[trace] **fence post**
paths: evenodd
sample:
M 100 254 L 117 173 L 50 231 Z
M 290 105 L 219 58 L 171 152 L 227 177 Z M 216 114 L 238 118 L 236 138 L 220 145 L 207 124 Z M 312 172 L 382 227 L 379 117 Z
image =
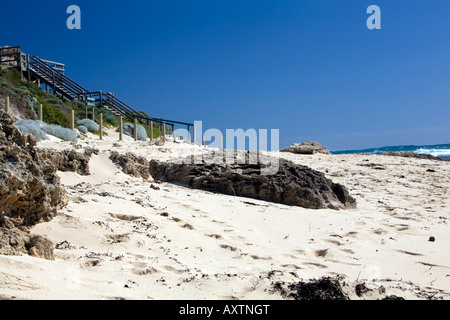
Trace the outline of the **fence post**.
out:
M 163 141 L 165 144 L 166 140 L 166 125 L 167 124 L 163 123 Z
M 94 106 L 92 106 L 92 121 L 95 121 L 95 115 L 94 110 Z
M 102 134 L 103 118 L 103 114 L 101 113 L 99 113 L 99 136 L 101 141 L 102 139 Z
M 137 141 L 137 118 L 134 118 L 134 140 Z
M 153 121 L 150 121 L 150 141 L 153 141 Z
M 71 110 L 71 120 L 70 127 L 73 132 L 74 130 L 74 110 Z
M 122 141 L 123 137 L 123 122 L 121 114 L 119 117 L 119 141 Z
M 9 96 L 6 96 L 5 112 L 8 113 L 9 113 L 10 101 Z
M 43 115 L 42 104 L 39 104 L 38 109 L 38 120 L 43 121 Z

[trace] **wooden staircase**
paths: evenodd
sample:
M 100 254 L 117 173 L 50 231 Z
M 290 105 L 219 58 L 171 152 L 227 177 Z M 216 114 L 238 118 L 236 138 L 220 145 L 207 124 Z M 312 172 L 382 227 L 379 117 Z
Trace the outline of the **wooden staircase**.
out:
M 0 47 L 0 64 L 4 67 L 16 67 L 29 81 L 37 81 L 41 84 L 45 84 L 48 87 L 52 88 L 54 94 L 62 96 L 70 101 L 77 100 L 86 102 L 88 98 L 93 98 L 97 107 L 104 108 L 110 111 L 117 116 L 122 116 L 131 121 L 137 120 L 140 123 L 149 125 L 150 121 L 157 122 L 172 127 L 172 132 L 175 125 L 182 125 L 187 126 L 188 132 L 193 124 L 189 123 L 164 119 L 160 118 L 146 117 L 131 107 L 111 93 L 105 93 L 101 91 L 90 91 L 85 88 L 65 75 L 65 68 L 64 64 L 42 59 L 36 56 L 31 56 L 22 52 L 19 47 Z

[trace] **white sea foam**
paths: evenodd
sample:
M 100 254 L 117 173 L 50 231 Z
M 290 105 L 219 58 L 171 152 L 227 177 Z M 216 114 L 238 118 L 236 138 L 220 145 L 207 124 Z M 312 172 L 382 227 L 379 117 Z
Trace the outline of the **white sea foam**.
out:
M 427 154 L 438 157 L 443 156 L 450 156 L 450 149 L 430 149 L 420 148 L 414 151 L 414 152 L 418 154 Z

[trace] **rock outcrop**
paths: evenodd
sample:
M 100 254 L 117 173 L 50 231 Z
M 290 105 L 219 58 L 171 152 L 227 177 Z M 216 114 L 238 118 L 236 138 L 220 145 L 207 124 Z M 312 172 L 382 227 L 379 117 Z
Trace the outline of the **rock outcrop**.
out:
M 0 109 L 0 254 L 9 254 L 30 253 L 30 249 L 34 255 L 38 255 L 45 252 L 45 257 L 50 259 L 53 248 L 48 246 L 50 242 L 29 234 L 29 228 L 37 223 L 49 220 L 56 215 L 57 209 L 65 204 L 64 190 L 56 173 L 57 167 L 48 159 L 41 157 L 36 147 L 36 140 L 30 135 L 24 137 L 14 125 L 14 119 Z
M 149 165 L 149 161 L 142 157 L 129 152 L 122 154 L 112 150 L 110 158 L 113 162 L 120 167 L 124 173 L 136 177 L 141 177 L 145 179 L 150 178 Z
M 296 143 L 292 145 L 281 150 L 279 151 L 282 152 L 289 152 L 299 154 L 314 154 L 318 153 L 327 154 L 331 154 L 327 149 L 326 147 L 316 142 L 307 141 L 300 143 Z
M 431 160 L 437 160 L 439 161 L 444 160 L 438 157 L 432 156 L 434 155 L 424 154 L 418 154 L 413 152 L 405 151 L 390 151 L 392 152 L 387 152 L 381 153 L 382 155 L 393 156 L 405 157 L 412 158 L 424 159 Z
M 83 153 L 75 151 L 74 149 L 69 149 L 60 151 L 56 151 L 51 149 L 39 149 L 38 151 L 40 159 L 45 159 L 51 162 L 58 170 L 63 171 L 71 171 L 76 172 L 81 175 L 90 175 L 89 164 L 90 158 L 92 154 L 98 154 L 98 149 L 86 148 Z
M 151 176 L 156 180 L 180 183 L 188 187 L 232 195 L 246 197 L 314 209 L 329 208 L 335 209 L 356 208 L 356 200 L 350 196 L 346 188 L 327 179 L 324 174 L 307 167 L 298 165 L 280 158 L 278 174 L 270 175 L 261 175 L 262 164 L 237 164 L 227 165 L 203 163 L 199 164 L 187 163 L 182 164 L 162 162 L 154 160 L 150 161 L 149 167 Z

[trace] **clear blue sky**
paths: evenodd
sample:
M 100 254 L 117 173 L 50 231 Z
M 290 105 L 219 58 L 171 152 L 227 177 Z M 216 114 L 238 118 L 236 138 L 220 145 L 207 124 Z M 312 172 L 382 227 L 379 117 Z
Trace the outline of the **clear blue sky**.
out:
M 234 129 L 280 129 L 280 147 L 307 140 L 318 141 L 332 150 L 352 149 L 404 144 L 433 144 L 450 143 L 450 0 L 272 0 L 105 1 L 57 0 L 25 2 L 2 0 L 0 26 L 0 45 L 20 45 L 26 53 L 66 64 L 67 75 L 92 90 L 111 91 L 138 110 L 144 110 L 152 116 L 189 122 L 203 120 L 203 128 Z M 70 30 L 66 28 L 67 8 L 71 3 L 81 7 L 81 30 Z M 373 3 L 381 8 L 381 30 L 368 30 L 366 8 Z

